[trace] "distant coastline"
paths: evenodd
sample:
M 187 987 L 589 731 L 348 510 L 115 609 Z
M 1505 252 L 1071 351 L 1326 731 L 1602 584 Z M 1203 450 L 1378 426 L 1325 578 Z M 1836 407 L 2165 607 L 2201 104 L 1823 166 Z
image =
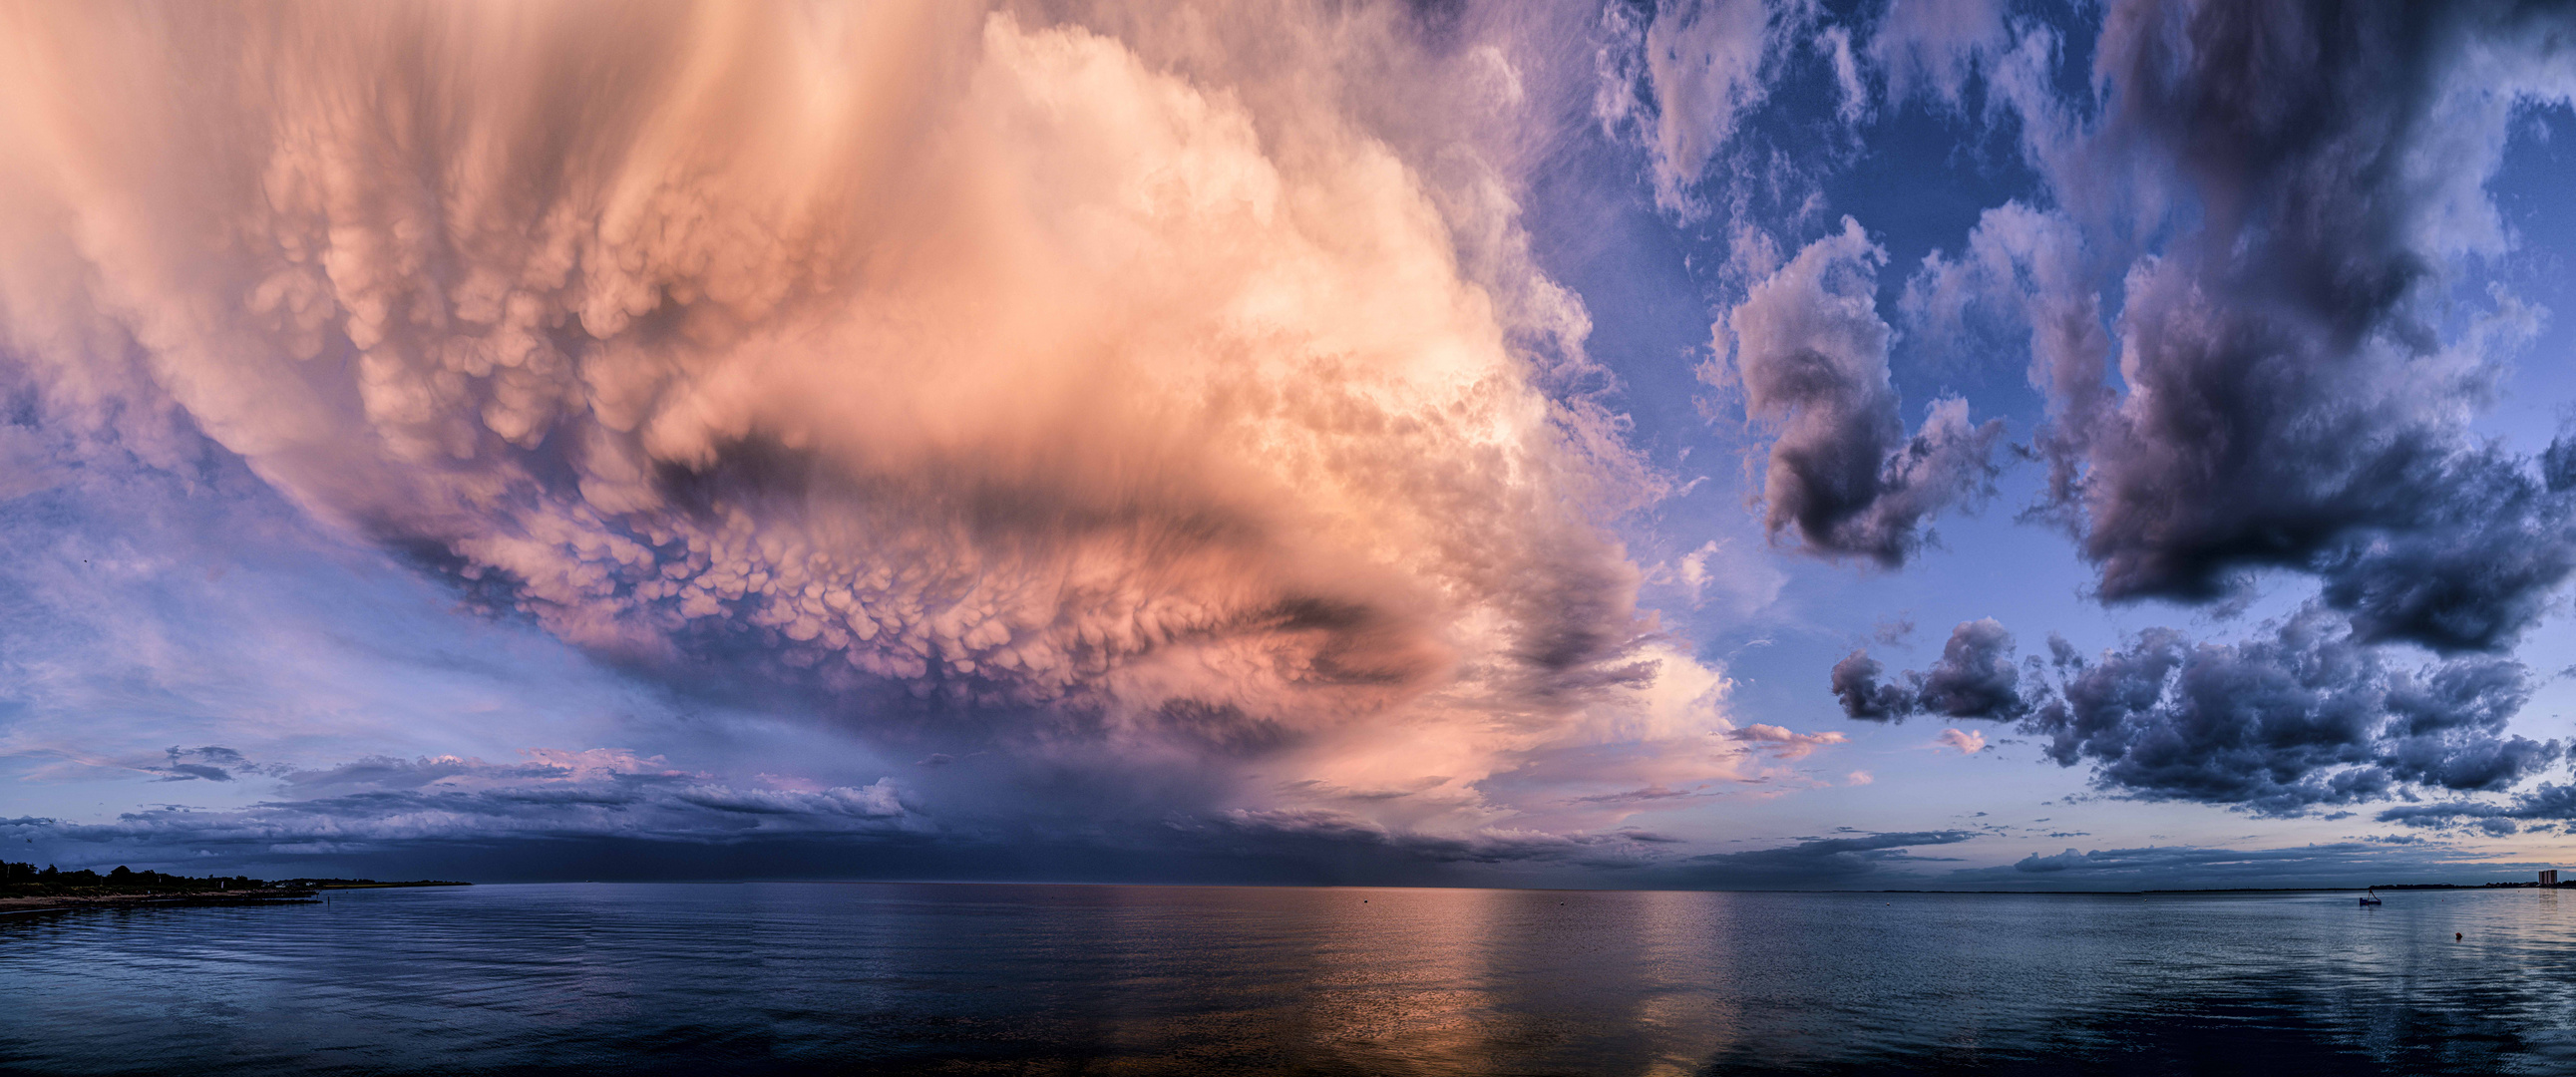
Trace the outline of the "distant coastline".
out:
M 103 875 L 88 869 L 64 872 L 50 865 L 40 870 L 28 863 L 0 862 L 0 915 L 86 909 L 298 903 L 315 899 L 322 891 L 333 890 L 473 885 L 467 882 L 442 880 L 380 881 L 371 879 L 303 878 L 270 881 L 240 876 L 189 877 L 118 867 Z

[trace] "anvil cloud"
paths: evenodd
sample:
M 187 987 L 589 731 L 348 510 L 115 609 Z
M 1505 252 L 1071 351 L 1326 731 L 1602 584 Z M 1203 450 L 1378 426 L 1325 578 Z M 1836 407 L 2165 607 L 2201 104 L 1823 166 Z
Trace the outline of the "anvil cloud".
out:
M 600 657 L 666 680 L 788 683 L 860 724 L 996 724 L 1005 739 L 1106 741 L 1155 765 L 1289 755 L 1304 778 L 1363 788 L 1426 777 L 1456 804 L 1482 776 L 1565 745 L 1675 741 L 1656 767 L 1704 776 L 1746 769 L 1715 706 L 1724 681 L 1655 637 L 1635 598 L 1640 574 L 1603 521 L 1657 498 L 1664 480 L 1622 443 L 1614 415 L 1548 387 L 1584 370 L 1582 307 L 1528 263 L 1510 195 L 1513 147 L 1360 115 L 1348 99 L 1400 89 L 1504 123 L 1552 105 L 1493 44 L 1438 50 L 1397 10 L 1333 14 L 1282 4 L 1229 33 L 1165 34 L 1114 9 L 1074 18 L 961 6 L 462 6 L 12 9 L 9 85 L 0 305 L 44 422 L 160 460 L 184 459 L 197 432 L 303 507 Z

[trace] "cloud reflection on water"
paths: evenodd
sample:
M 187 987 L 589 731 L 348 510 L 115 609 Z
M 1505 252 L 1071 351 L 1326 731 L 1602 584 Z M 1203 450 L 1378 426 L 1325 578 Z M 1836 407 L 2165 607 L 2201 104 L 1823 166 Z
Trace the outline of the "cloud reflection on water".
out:
M 333 906 L 66 917 L 0 924 L 0 1067 L 47 1071 L 115 1069 L 185 1049 L 203 1073 L 630 1067 L 644 1058 L 673 1072 L 796 1070 L 857 1064 L 872 1072 L 1375 1073 L 2005 1072 L 2481 1072 L 2548 1069 L 2576 1059 L 2562 1015 L 2576 1004 L 2576 985 L 2554 974 L 2576 940 L 2576 901 L 2542 891 L 2405 892 L 2368 911 L 2338 893 L 2166 897 L 830 884 L 566 885 L 344 894 Z

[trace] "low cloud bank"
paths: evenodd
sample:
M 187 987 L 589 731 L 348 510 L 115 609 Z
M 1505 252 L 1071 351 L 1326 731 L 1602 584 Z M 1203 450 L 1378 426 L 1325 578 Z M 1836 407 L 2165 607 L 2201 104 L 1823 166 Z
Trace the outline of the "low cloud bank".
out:
M 284 791 L 300 795 L 227 812 L 173 808 L 125 813 L 112 822 L 91 824 L 25 819 L 10 824 L 62 851 L 86 847 L 152 850 L 165 857 L 221 856 L 230 859 L 281 854 L 352 854 L 420 844 L 516 842 L 616 838 L 725 843 L 781 836 L 927 834 L 932 824 L 904 802 L 904 794 L 890 777 L 866 786 L 815 789 L 743 788 L 622 751 L 598 749 L 581 752 L 534 750 L 523 764 L 495 764 L 455 757 L 371 758 L 323 771 L 287 771 L 280 780 Z
M 1972 831 L 1942 830 L 1913 832 L 1854 833 L 1849 836 L 1808 838 L 1785 846 L 1739 852 L 1710 854 L 1694 857 L 1680 869 L 1679 875 L 1712 887 L 1745 886 L 1846 886 L 1914 864 L 1945 862 L 1945 858 L 1915 854 L 1916 847 L 1956 844 L 1979 836 Z
M 2357 887 L 2387 883 L 2528 881 L 2530 864 L 2491 860 L 2462 849 L 2384 838 L 2273 848 L 2229 848 L 2166 846 L 2080 851 L 2070 848 L 2055 854 L 2033 853 L 2009 865 L 1954 872 L 1943 881 L 1948 885 L 2019 889 L 2111 890 L 2324 887 Z

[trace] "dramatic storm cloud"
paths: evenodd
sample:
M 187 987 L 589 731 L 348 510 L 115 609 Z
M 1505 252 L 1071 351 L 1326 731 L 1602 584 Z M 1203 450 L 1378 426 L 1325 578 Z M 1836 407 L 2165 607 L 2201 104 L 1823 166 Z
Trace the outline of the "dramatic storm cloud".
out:
M 2019 103 L 2032 155 L 2060 205 L 2048 211 L 2013 203 L 1987 213 L 1957 260 L 1935 255 L 1909 290 L 1909 306 L 1937 328 L 1981 295 L 2030 327 L 2032 383 L 2048 395 L 2050 414 L 2036 445 L 2051 467 L 2050 501 L 2079 534 L 2104 599 L 2206 601 L 2236 593 L 2250 571 L 2274 567 L 2313 573 L 2363 641 L 2407 640 L 2448 652 L 2501 650 L 2526 632 L 2576 564 L 2565 481 L 2468 433 L 2467 419 L 2493 397 L 2512 349 L 2536 331 L 2535 311 L 2503 289 L 2465 306 L 2453 297 L 2460 259 L 2504 255 L 2512 239 L 2485 191 L 2521 109 L 2570 100 L 2576 63 L 2559 44 L 2576 16 L 2558 7 L 2503 4 L 2246 4 L 2140 0 L 2110 6 L 2095 50 L 2095 115 L 2034 92 L 2025 78 L 1998 77 L 1991 92 Z M 2093 283 L 2108 273 L 2122 278 L 2114 294 Z
M 653 846 L 693 873 L 1760 886 L 2232 877 L 2234 865 L 2137 851 L 2361 843 L 2339 819 L 2378 817 L 2446 847 L 2428 866 L 2530 853 L 2565 828 L 2563 619 L 2576 559 L 2567 180 L 2556 148 L 2576 93 L 2576 9 L 2547 4 L 1708 0 L 1092 0 L 69 5 L 0 3 L 0 814 L 25 855 L 458 865 L 586 876 Z
M 1522 22 L 1280 3 L 1202 33 L 1117 7 L 1065 13 L 897 6 L 14 8 L 0 132 L 19 148 L 0 175 L 0 290 L 9 352 L 42 424 L 176 470 L 207 450 L 235 456 L 300 507 L 611 663 L 692 690 L 770 695 L 863 728 L 997 740 L 1090 765 L 1191 768 L 1267 758 L 1315 787 L 1262 778 L 1239 801 L 1264 810 L 1300 788 L 1416 790 L 1405 825 L 1478 805 L 1477 781 L 1563 751 L 1645 744 L 1638 767 L 1584 764 L 1584 778 L 1619 785 L 1756 772 L 1763 757 L 1718 710 L 1727 685 L 1636 607 L 1640 573 L 1607 523 L 1662 496 L 1666 480 L 1623 442 L 1620 417 L 1556 386 L 1592 378 L 1583 307 L 1531 264 L 1512 193 L 1523 158 L 1511 125 L 1552 116 L 1582 85 L 1522 60 L 1521 38 L 1585 24 L 1571 13 Z

